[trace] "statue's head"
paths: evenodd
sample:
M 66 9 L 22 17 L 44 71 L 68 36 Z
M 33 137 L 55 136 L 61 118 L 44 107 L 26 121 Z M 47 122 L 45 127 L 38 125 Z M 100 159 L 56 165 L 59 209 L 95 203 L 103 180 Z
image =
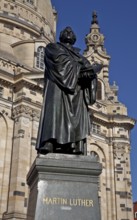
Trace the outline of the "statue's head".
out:
M 67 27 L 62 31 L 61 30 L 60 35 L 59 39 L 61 43 L 68 43 L 72 45 L 76 42 L 76 36 L 71 28 L 72 27 Z

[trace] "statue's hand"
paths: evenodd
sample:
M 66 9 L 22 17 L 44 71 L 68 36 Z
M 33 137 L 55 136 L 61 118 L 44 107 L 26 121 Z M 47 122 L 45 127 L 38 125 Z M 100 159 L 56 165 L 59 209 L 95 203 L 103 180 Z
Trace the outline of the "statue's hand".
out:
M 97 73 L 95 74 L 99 73 L 100 73 L 100 72 L 103 67 L 103 63 L 99 64 L 100 63 L 94 63 L 92 66 L 94 73 Z

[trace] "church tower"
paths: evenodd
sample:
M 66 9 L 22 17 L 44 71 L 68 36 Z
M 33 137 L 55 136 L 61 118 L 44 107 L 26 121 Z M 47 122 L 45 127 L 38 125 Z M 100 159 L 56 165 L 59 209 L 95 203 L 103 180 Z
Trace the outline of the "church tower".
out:
M 26 183 L 26 176 L 32 163 L 36 156 L 35 146 L 42 100 L 44 64 L 44 47 L 50 42 L 54 42 L 56 30 L 56 12 L 52 7 L 50 0 L 0 0 L 0 219 L 26 219 L 28 195 L 28 187 Z
M 107 53 L 104 47 L 104 38 L 103 34 L 101 34 L 96 12 L 94 12 L 91 25 L 90 32 L 86 37 L 86 43 L 87 47 L 84 54 L 91 63 L 95 61 L 99 63 L 103 63 L 104 66 L 101 72 L 98 76 L 98 82 L 97 101 L 91 108 L 91 125 L 92 125 L 90 138 L 89 136 L 88 141 L 88 148 L 87 153 L 92 156 L 96 156 L 98 160 L 102 163 L 103 169 L 102 173 L 100 177 L 99 186 L 99 194 L 102 220 L 128 220 L 133 219 L 132 199 L 131 184 L 130 161 L 130 131 L 134 126 L 135 120 L 131 118 L 127 115 L 127 108 L 123 104 L 119 102 L 118 97 L 118 87 L 115 82 L 110 86 L 109 79 L 109 67 L 110 57 Z

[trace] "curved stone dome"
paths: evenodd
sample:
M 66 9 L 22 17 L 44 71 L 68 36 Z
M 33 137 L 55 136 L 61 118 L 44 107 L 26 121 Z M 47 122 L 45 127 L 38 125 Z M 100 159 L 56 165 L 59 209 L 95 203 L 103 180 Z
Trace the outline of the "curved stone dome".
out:
M 52 5 L 50 0 L 16 0 L 16 1 L 15 5 L 18 2 L 23 3 L 28 9 L 29 7 L 28 11 L 29 9 L 35 18 L 34 14 L 35 15 L 37 13 L 41 15 L 42 16 L 42 20 L 43 19 L 51 26 L 52 30 L 54 26 L 54 18 L 53 13 L 54 15 L 54 9 L 53 11 Z M 35 23 L 35 19 L 31 21 Z
M 0 31 L 1 35 L 0 36 L 0 46 L 1 46 L 0 50 L 5 57 L 5 54 L 13 55 L 12 56 L 14 59 L 14 52 L 12 46 L 13 44 L 28 40 L 34 40 L 39 38 L 40 36 L 41 28 L 43 31 L 43 37 L 45 40 L 46 44 L 49 42 L 53 42 L 55 38 L 56 26 L 56 15 L 55 11 L 52 7 L 51 1 L 49 0 L 11 0 L 13 1 L 5 0 L 1 0 L 0 6 Z
M 39 36 L 40 28 L 43 27 L 45 35 L 45 36 L 51 40 L 53 40 L 55 36 L 55 29 L 56 17 L 55 12 L 52 7 L 51 2 L 50 0 L 18 0 L 14 1 L 2 0 L 1 4 L 0 15 L 0 21 L 3 25 L 4 22 L 4 31 L 10 35 L 13 35 L 12 31 L 13 33 L 18 32 L 16 37 L 20 38 L 21 40 L 25 40 L 29 39 L 36 38 Z

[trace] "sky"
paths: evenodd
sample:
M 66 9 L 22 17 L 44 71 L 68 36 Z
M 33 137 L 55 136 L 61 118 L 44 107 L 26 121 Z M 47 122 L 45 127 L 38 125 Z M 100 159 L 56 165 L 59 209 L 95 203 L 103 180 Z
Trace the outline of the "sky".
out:
M 58 13 L 57 32 L 57 41 L 60 31 L 62 30 L 67 26 L 71 26 L 75 33 L 77 37 L 77 43 L 74 45 L 78 47 L 82 50 L 86 49 L 85 41 L 85 37 L 89 32 L 91 24 L 92 17 L 92 13 L 94 10 L 97 12 L 100 29 L 100 32 L 104 34 L 105 38 L 105 47 L 108 53 L 111 57 L 109 73 L 109 80 L 112 85 L 114 80 L 119 87 L 118 100 L 127 106 L 128 112 L 128 116 L 132 118 L 137 119 L 137 0 L 71 0 L 51 0 L 53 5 Z M 132 179 L 133 201 L 137 201 L 137 124 L 131 132 L 131 169 Z

